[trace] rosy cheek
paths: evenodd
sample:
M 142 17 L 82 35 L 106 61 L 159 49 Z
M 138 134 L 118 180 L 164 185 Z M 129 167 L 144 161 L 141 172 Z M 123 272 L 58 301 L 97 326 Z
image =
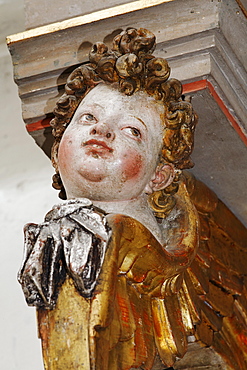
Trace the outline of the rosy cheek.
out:
M 123 157 L 122 164 L 123 180 L 125 181 L 131 179 L 135 179 L 141 173 L 143 166 L 143 158 L 140 154 L 133 150 L 134 151 L 129 150 L 127 154 Z
M 70 138 L 64 137 L 61 143 L 60 144 L 58 154 L 58 166 L 60 171 L 67 171 L 67 169 L 69 169 L 71 165 L 71 158 L 73 150 L 72 142 Z

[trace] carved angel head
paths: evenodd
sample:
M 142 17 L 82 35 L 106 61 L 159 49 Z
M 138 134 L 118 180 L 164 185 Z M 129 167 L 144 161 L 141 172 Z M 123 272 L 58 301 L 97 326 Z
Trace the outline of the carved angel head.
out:
M 81 144 L 90 155 L 92 166 L 85 169 L 86 175 L 96 180 L 104 176 L 101 170 L 97 171 L 98 167 L 93 164 L 95 157 L 110 157 L 117 153 L 116 147 L 111 143 L 117 134 L 120 141 L 122 134 L 123 149 L 120 154 L 125 161 L 124 168 L 120 169 L 113 166 L 110 172 L 116 176 L 106 187 L 112 194 L 111 184 L 129 181 L 129 189 L 132 189 L 131 181 L 140 183 L 140 189 L 144 189 L 147 194 L 159 191 L 159 196 L 151 196 L 153 206 L 158 217 L 171 208 L 170 195 L 176 191 L 179 171 L 185 168 L 190 168 L 193 164 L 190 159 L 190 155 L 193 148 L 193 136 L 197 118 L 192 108 L 191 104 L 182 100 L 182 85 L 177 79 L 169 79 L 170 69 L 165 59 L 155 57 L 151 54 L 155 46 L 155 36 L 150 32 L 144 29 L 138 30 L 131 28 L 116 36 L 111 51 L 104 43 L 95 43 L 89 55 L 89 62 L 75 69 L 68 78 L 64 93 L 57 103 L 54 111 L 55 117 L 51 122 L 55 142 L 52 149 L 52 161 L 56 171 L 53 180 L 53 186 L 60 190 L 60 197 L 65 199 L 66 195 L 60 175 L 62 167 L 62 176 L 64 180 L 71 166 L 69 155 L 76 156 L 73 152 L 71 144 L 77 136 L 73 132 L 77 129 L 83 130 L 80 126 L 89 127 L 90 138 L 85 137 Z M 91 102 L 104 106 L 104 111 L 109 111 L 101 114 L 94 113 L 90 107 Z M 104 130 L 104 141 L 99 138 L 99 130 Z M 115 96 L 118 101 L 115 105 L 115 113 L 112 107 Z M 143 141 L 145 135 L 144 126 L 148 127 L 147 133 L 148 137 Z M 113 116 L 111 120 L 108 115 L 105 119 L 104 114 L 111 112 Z M 136 147 L 135 154 L 131 153 L 131 148 Z M 122 113 L 116 117 L 117 111 L 122 109 Z M 128 123 L 124 122 L 124 116 L 128 117 Z M 63 164 L 59 169 L 58 161 Z M 128 140 L 134 144 L 128 146 Z M 125 188 L 123 195 L 128 194 Z M 119 129 L 118 135 L 114 130 Z M 83 196 L 90 197 L 90 193 Z M 93 125 L 99 121 L 98 126 Z M 97 196 L 93 193 L 91 197 Z M 75 176 L 72 174 L 66 177 Z

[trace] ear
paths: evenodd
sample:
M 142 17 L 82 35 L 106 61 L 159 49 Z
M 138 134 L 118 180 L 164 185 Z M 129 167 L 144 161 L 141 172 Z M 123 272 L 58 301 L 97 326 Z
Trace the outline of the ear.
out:
M 150 181 L 149 184 L 147 184 L 145 188 L 145 192 L 148 194 L 152 194 L 153 192 L 161 190 L 165 188 L 171 184 L 175 176 L 175 170 L 173 165 L 171 164 L 163 164 L 157 166 L 155 173 L 153 177 Z

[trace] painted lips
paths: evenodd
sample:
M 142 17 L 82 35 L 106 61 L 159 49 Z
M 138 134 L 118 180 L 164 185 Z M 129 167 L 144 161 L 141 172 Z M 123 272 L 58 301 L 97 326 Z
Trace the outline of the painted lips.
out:
M 87 141 L 82 145 L 89 148 L 91 152 L 100 153 L 107 152 L 112 153 L 113 151 L 113 149 L 108 146 L 104 141 L 93 139 Z

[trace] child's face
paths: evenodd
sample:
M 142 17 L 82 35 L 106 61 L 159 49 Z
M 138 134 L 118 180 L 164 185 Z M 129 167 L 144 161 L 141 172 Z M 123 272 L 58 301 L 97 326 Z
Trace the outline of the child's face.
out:
M 131 97 L 124 95 L 109 85 L 100 84 L 88 93 L 79 106 L 70 124 L 63 135 L 58 152 L 58 167 L 68 198 L 86 197 L 92 200 L 105 201 L 130 200 L 137 198 L 144 192 L 146 186 L 154 175 L 162 145 L 162 117 L 165 109 L 156 101 L 143 92 L 136 93 Z

